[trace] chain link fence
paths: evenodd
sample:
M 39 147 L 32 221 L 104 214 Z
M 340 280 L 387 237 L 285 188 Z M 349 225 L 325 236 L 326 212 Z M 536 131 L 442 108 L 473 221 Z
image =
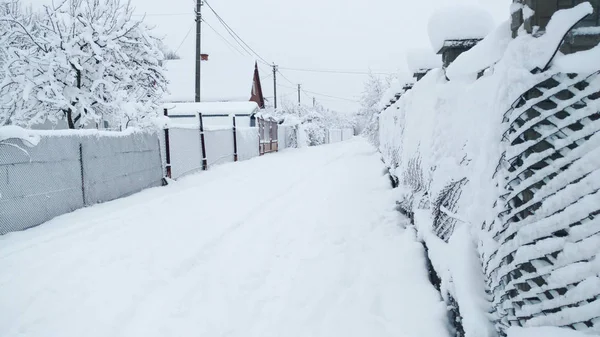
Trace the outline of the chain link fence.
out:
M 33 227 L 43 223 L 55 217 L 89 205 L 112 200 L 135 193 L 147 188 L 161 185 L 163 176 L 159 140 L 155 133 L 139 133 L 115 136 L 106 133 L 102 135 L 86 136 L 77 135 L 43 136 L 36 146 L 30 146 L 18 139 L 11 139 L 0 142 L 0 235 Z

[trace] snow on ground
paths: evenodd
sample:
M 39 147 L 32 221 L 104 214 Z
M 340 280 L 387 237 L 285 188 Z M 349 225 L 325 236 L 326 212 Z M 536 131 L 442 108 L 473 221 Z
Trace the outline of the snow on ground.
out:
M 376 151 L 362 139 L 330 145 L 287 151 L 239 163 L 220 166 L 211 171 L 186 178 L 167 187 L 152 189 L 127 198 L 81 210 L 60 217 L 34 229 L 0 237 L 0 336 L 58 336 L 63 337 L 78 336 L 373 336 L 448 336 L 445 323 L 445 308 L 438 294 L 428 282 L 422 245 L 416 242 L 415 233 L 394 209 L 394 196 Z

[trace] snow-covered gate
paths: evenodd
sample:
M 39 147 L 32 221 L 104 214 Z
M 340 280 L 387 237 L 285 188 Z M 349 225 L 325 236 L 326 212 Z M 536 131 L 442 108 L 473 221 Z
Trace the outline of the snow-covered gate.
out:
M 59 136 L 42 135 L 37 145 L 33 146 L 19 139 L 10 139 L 0 142 L 0 235 L 37 226 L 55 217 L 86 206 L 115 199 L 135 193 L 147 188 L 161 185 L 163 176 L 160 154 L 159 141 L 155 133 L 137 133 L 126 135 L 109 132 L 103 132 L 85 136 L 78 133 Z
M 278 124 L 276 120 L 271 118 L 267 119 L 258 118 L 257 121 L 259 130 L 260 140 L 260 155 L 263 155 L 267 153 L 277 152 L 279 150 L 278 137 Z
M 344 129 L 329 129 L 327 130 L 325 142 L 328 144 L 340 142 L 345 141 L 351 139 L 354 135 L 354 130 L 350 128 L 346 128 Z

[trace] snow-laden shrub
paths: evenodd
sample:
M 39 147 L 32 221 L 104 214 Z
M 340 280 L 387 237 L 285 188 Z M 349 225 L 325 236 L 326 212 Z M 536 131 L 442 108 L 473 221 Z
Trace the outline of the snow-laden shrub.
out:
M 368 78 L 364 85 L 363 93 L 360 100 L 360 108 L 357 115 L 358 131 L 370 141 L 374 145 L 378 146 L 379 142 L 379 114 L 381 111 L 380 103 L 389 86 L 388 82 L 370 73 Z
M 317 103 L 314 107 L 301 106 L 294 103 L 284 101 L 281 108 L 276 111 L 271 110 L 267 110 L 264 115 L 273 117 L 280 121 L 282 121 L 283 125 L 297 127 L 298 131 L 297 142 L 299 147 L 308 146 L 316 146 L 325 144 L 327 139 L 327 129 L 333 129 L 354 128 L 355 124 L 354 116 L 342 113 L 328 109 Z

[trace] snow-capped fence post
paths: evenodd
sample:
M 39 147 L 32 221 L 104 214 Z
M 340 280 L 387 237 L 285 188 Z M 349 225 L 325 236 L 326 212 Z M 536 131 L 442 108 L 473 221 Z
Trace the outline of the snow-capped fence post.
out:
M 169 128 L 165 127 L 164 131 L 165 143 L 165 148 L 166 174 L 167 178 L 172 178 L 172 171 L 171 162 L 170 147 L 169 132 Z M 164 108 L 164 116 L 168 118 L 168 109 Z
M 203 122 L 203 118 L 202 113 L 199 113 L 199 127 L 201 144 L 202 154 L 202 170 L 207 170 L 208 168 L 207 156 L 206 155 L 205 136 Z
M 234 114 L 233 119 L 233 138 L 234 156 L 234 162 L 237 162 L 238 160 L 238 155 L 237 136 L 236 121 L 236 117 Z

